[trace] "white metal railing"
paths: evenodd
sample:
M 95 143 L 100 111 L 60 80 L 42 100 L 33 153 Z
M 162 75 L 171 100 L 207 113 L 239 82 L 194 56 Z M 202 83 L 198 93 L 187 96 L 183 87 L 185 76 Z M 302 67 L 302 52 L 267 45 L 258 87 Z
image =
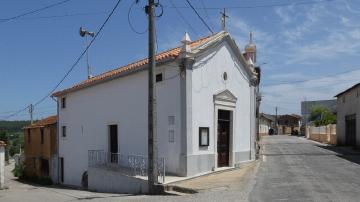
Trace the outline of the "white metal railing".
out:
M 148 157 L 141 155 L 126 155 L 118 153 L 114 153 L 106 152 L 102 150 L 88 150 L 88 163 L 89 167 L 97 167 L 95 168 L 104 167 L 118 168 L 122 169 L 129 170 L 132 175 L 137 176 L 135 175 L 142 176 L 147 176 L 148 166 Z M 162 157 L 157 159 L 158 179 L 160 178 L 163 183 L 165 182 L 165 158 Z

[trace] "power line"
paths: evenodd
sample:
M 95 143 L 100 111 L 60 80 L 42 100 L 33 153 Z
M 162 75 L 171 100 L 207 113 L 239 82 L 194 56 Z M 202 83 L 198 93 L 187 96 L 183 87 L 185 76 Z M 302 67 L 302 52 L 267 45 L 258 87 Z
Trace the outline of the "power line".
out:
M 26 17 L 18 19 L 19 20 L 28 20 L 45 19 L 62 18 L 66 17 L 81 16 L 95 15 L 99 15 L 109 13 L 107 12 L 85 12 L 83 13 L 74 13 L 59 15 L 40 16 L 38 17 Z M 0 20 L 1 22 L 1 18 Z
M 292 6 L 298 6 L 303 5 L 314 4 L 325 3 L 334 1 L 336 0 L 320 0 L 318 1 L 307 1 L 288 3 L 269 4 L 262 5 L 244 6 L 234 6 L 216 7 L 196 7 L 196 9 L 217 10 L 224 9 L 246 9 L 265 8 L 277 7 Z M 179 8 L 184 9 L 188 9 L 190 8 L 186 6 L 178 7 Z M 172 7 L 166 7 L 169 8 L 174 8 Z
M 8 114 L 14 113 L 18 111 L 12 110 L 10 111 L 6 111 L 0 112 L 0 116 L 4 117 L 5 116 Z M 51 105 L 53 106 L 46 106 L 38 107 L 37 110 L 42 109 L 56 109 L 56 105 Z
M 290 81 L 285 81 L 273 84 L 265 85 L 262 86 L 273 86 L 287 84 L 302 83 L 310 81 L 318 80 L 319 79 L 323 79 L 325 78 L 337 76 L 341 74 L 345 74 L 351 72 L 360 71 L 360 69 L 351 69 L 353 70 L 349 70 L 347 71 L 341 72 L 334 74 L 332 74 L 316 78 L 308 79 L 304 80 Z M 323 81 L 318 81 L 321 82 L 325 82 Z
M 203 9 L 206 17 L 211 27 L 214 27 L 213 23 L 211 21 L 207 10 L 205 9 Z M 202 8 L 205 8 L 206 7 L 204 2 L 205 1 L 201 0 L 201 4 Z
M 177 13 L 179 16 L 183 21 L 191 30 L 191 31 L 197 35 L 198 37 L 199 35 L 192 25 L 188 22 L 181 12 L 177 7 L 172 0 L 170 0 L 170 2 L 174 8 L 175 8 Z
M 52 94 L 60 85 L 74 69 L 78 64 L 82 58 L 101 32 L 111 17 L 114 13 L 118 6 L 122 0 L 118 0 L 116 4 L 97 32 L 85 49 L 75 61 L 73 65 L 71 67 L 62 78 L 49 93 L 34 104 L 34 106 L 36 106 L 43 102 L 45 99 L 52 95 Z M 5 119 L 7 119 L 17 115 L 19 113 L 26 110 L 28 107 L 25 108 L 20 110 L 6 117 Z
M 10 115 L 7 116 L 3 119 L 8 119 L 19 114 L 20 113 L 28 109 L 29 107 L 30 106 L 26 106 L 26 107 L 19 110 L 15 112 Z
M 137 34 L 141 35 L 146 33 L 147 31 L 147 29 L 146 29 L 143 31 L 139 31 L 135 29 L 131 22 L 130 16 L 133 6 L 138 3 L 138 0 L 135 0 L 130 6 L 128 12 L 127 18 L 129 26 L 131 29 L 131 30 Z
M 76 60 L 75 62 L 67 72 L 56 86 L 44 97 L 34 104 L 34 106 L 36 106 L 42 102 L 54 92 L 66 78 L 73 70 L 77 65 L 85 54 L 101 32 L 111 17 L 113 15 L 119 4 L 122 0 L 118 0 L 118 1 L 106 19 L 90 42 L 85 49 L 81 54 Z
M 48 5 L 44 7 L 40 8 L 30 11 L 8 18 L 4 19 L 1 19 L 0 23 L 9 22 L 7 21 L 15 20 L 24 16 L 32 14 L 43 11 L 44 10 L 54 7 L 61 5 L 70 1 L 72 0 L 65 0 L 52 4 Z
M 214 32 L 213 31 L 205 21 L 200 15 L 190 2 L 189 0 L 186 0 L 189 5 L 191 8 L 196 14 L 203 23 L 213 35 Z

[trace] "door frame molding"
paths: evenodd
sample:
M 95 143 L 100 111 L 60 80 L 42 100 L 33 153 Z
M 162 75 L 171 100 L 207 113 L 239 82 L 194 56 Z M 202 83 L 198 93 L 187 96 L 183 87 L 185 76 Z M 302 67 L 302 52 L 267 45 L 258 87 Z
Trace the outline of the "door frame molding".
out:
M 218 153 L 217 149 L 218 129 L 217 124 L 218 126 L 218 110 L 225 110 L 230 111 L 230 124 L 229 145 L 229 167 L 234 167 L 235 163 L 234 141 L 235 127 L 234 128 L 236 121 L 236 106 L 237 98 L 228 90 L 223 90 L 213 96 L 214 100 L 214 128 L 213 132 L 214 142 L 214 156 L 215 154 L 214 163 L 214 169 L 218 168 Z

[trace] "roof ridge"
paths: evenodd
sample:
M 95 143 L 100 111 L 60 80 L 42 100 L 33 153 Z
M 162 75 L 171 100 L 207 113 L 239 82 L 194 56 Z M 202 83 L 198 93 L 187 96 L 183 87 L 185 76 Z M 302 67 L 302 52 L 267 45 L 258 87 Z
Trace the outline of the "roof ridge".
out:
M 59 96 L 67 92 L 85 87 L 94 83 L 94 82 L 103 80 L 107 78 L 110 78 L 124 72 L 138 68 L 148 64 L 148 57 L 147 57 L 140 59 L 122 66 L 107 71 L 73 85 L 72 87 L 67 88 L 63 90 L 60 90 L 52 94 L 52 96 Z M 178 57 L 181 50 L 181 45 L 174 47 L 160 52 L 155 55 L 155 60 L 157 61 L 169 58 L 173 58 Z M 191 42 L 190 45 L 195 47 L 199 45 L 203 42 L 205 43 L 207 41 L 212 37 L 213 37 L 221 33 L 223 33 L 223 31 L 217 33 L 203 37 Z
M 144 58 L 136 60 L 133 62 L 129 63 L 125 65 L 123 65 L 114 69 L 110 70 L 107 71 L 99 74 L 91 78 L 94 78 L 105 74 L 112 71 L 119 70 L 123 68 L 134 64 L 139 62 L 148 60 L 148 57 L 144 57 Z M 181 48 L 181 45 L 175 47 L 167 49 L 156 54 L 155 55 L 156 58 L 157 56 L 174 50 L 177 49 Z M 208 36 L 202 37 L 196 40 L 191 42 L 190 45 L 191 45 L 200 41 L 211 37 L 215 35 L 216 34 L 213 34 Z M 88 78 L 87 80 L 89 80 Z

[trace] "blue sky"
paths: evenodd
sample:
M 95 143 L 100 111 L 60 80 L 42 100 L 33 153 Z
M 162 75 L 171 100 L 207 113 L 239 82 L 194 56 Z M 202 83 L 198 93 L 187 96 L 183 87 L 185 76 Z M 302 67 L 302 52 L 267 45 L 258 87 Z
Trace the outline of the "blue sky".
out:
M 335 0 L 327 2 L 320 0 L 239 0 L 235 1 L 225 0 L 191 0 L 193 4 L 215 32 L 220 30 L 220 9 L 200 9 L 201 7 L 214 8 L 244 6 L 261 6 L 256 8 L 228 8 L 228 30 L 235 39 L 241 51 L 248 41 L 248 33 L 252 30 L 258 50 L 258 63 L 262 65 L 262 79 L 261 89 L 263 97 L 261 111 L 274 114 L 274 107 L 279 106 L 279 113 L 300 113 L 300 100 L 330 99 L 339 92 L 360 81 L 360 66 L 358 58 L 360 50 L 360 2 L 355 0 Z M 83 26 L 89 30 L 96 31 L 116 2 L 115 0 L 73 0 L 65 4 L 9 22 L 0 23 L 0 88 L 1 92 L 0 107 L 0 119 L 6 117 L 10 111 L 15 111 L 39 100 L 60 80 L 84 48 L 85 42 L 78 34 L 79 27 Z M 90 50 L 90 61 L 95 75 L 145 57 L 147 53 L 147 34 L 136 34 L 130 29 L 128 21 L 128 12 L 133 0 L 124 0 Z M 189 32 L 191 38 L 195 39 L 210 34 L 191 9 L 185 8 L 178 9 L 195 30 L 193 30 L 183 22 L 169 0 L 161 0 L 164 7 L 164 15 L 157 20 L 158 49 L 163 50 L 178 45 L 185 31 Z M 57 2 L 56 0 L 39 0 L 35 1 L 17 0 L 1 0 L 0 18 L 6 18 Z M 147 2 L 143 0 L 131 9 L 130 17 L 133 27 L 140 32 L 146 29 L 146 16 L 140 8 Z M 86 63 L 83 59 L 58 89 L 66 88 L 86 78 Z M 34 110 L 35 118 L 41 118 L 56 112 L 55 102 L 49 98 Z M 297 4 L 286 6 L 260 7 L 266 5 L 289 3 L 316 2 L 319 3 Z M 11 119 L 28 119 L 28 112 L 23 112 Z M 179 7 L 188 6 L 183 0 L 171 0 Z M 72 15 L 64 17 L 55 16 Z

